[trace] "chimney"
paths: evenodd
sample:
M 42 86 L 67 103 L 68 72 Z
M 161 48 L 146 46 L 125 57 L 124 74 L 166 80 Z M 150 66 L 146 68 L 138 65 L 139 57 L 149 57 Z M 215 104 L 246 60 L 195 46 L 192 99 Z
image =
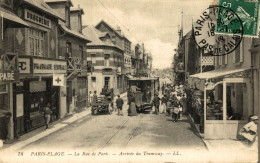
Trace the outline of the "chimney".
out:
M 116 32 L 117 31 L 120 35 L 121 33 L 121 31 L 120 26 L 117 26 Z

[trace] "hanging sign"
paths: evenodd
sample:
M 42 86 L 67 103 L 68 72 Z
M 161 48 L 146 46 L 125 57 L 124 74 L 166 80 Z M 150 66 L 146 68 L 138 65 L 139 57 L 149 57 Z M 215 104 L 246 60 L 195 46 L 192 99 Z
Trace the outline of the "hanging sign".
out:
M 19 81 L 19 73 L 18 71 L 4 70 L 0 70 L 0 82 L 12 82 Z
M 64 74 L 53 74 L 53 86 L 64 86 L 65 81 Z

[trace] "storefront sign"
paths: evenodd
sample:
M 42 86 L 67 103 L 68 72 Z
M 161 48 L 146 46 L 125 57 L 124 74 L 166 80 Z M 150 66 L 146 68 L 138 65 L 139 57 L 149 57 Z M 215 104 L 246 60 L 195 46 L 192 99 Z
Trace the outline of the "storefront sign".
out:
M 18 71 L 4 70 L 0 70 L 0 82 L 11 82 L 18 81 L 19 79 L 19 75 Z
M 53 74 L 53 86 L 64 86 L 65 81 L 64 74 Z
M 46 81 L 31 81 L 29 85 L 30 89 L 29 87 L 30 92 L 41 92 L 46 91 Z
M 33 62 L 33 73 L 51 73 L 55 74 L 56 73 L 60 74 L 62 73 L 66 73 L 67 66 L 66 65 L 66 61 L 56 61 L 50 60 L 38 59 L 34 59 Z
M 103 75 L 112 75 L 113 73 L 112 69 L 103 69 L 102 72 Z
M 30 72 L 30 58 L 19 58 L 18 61 L 18 68 L 20 73 L 23 74 L 29 74 Z
M 33 12 L 29 10 L 25 9 L 25 20 L 31 21 L 32 22 L 43 26 L 49 28 L 51 28 L 51 21 L 48 19 Z

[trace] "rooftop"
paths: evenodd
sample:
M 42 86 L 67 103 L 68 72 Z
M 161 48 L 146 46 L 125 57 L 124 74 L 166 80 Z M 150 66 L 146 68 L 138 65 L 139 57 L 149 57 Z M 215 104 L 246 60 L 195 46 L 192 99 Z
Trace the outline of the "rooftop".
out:
M 36 7 L 44 12 L 49 14 L 50 15 L 60 19 L 63 20 L 58 13 L 55 13 L 57 12 L 53 10 L 50 6 L 46 4 L 44 0 L 24 0 L 24 2 L 28 4 Z
M 108 39 L 105 41 L 100 40 L 100 38 L 106 36 L 107 34 L 106 32 L 102 32 L 97 29 L 93 26 L 92 25 L 90 26 L 85 26 L 82 31 L 84 35 L 86 35 L 92 42 L 87 45 L 90 46 L 106 46 L 115 47 L 121 50 L 122 50 L 121 48 L 113 44 L 111 40 L 109 39 Z

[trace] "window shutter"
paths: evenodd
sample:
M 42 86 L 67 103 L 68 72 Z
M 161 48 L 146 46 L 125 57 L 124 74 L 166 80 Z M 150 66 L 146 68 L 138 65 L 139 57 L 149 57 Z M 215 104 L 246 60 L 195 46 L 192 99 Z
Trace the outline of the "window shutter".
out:
M 244 37 L 241 41 L 240 45 L 239 49 L 240 48 L 239 62 L 243 62 L 244 58 Z

